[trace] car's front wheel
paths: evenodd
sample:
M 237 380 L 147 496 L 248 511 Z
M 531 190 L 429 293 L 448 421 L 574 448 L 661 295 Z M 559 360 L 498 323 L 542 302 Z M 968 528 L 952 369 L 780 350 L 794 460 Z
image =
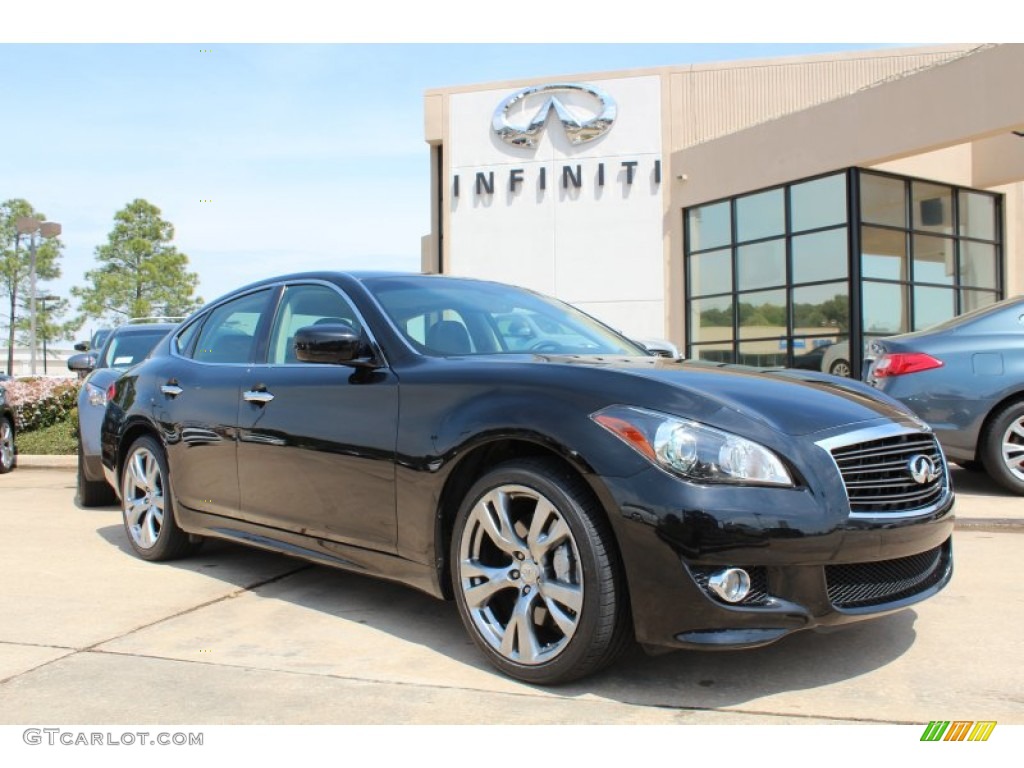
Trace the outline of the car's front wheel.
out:
M 603 513 L 582 481 L 557 463 L 538 458 L 504 463 L 478 480 L 465 497 L 455 522 L 451 551 L 453 585 L 460 616 L 474 642 L 497 668 L 513 677 L 535 684 L 559 684 L 587 675 L 612 662 L 632 637 L 625 581 L 612 534 Z
M 6 415 L 0 418 L 0 474 L 9 472 L 14 468 L 16 456 L 14 441 L 14 432 L 12 422 Z
M 149 435 L 137 439 L 131 446 L 124 461 L 121 478 L 121 497 L 124 526 L 131 546 L 139 557 L 153 561 L 169 560 L 187 556 L 195 550 L 197 543 L 177 525 L 174 513 L 174 504 L 164 450 L 157 440 Z
M 985 468 L 992 478 L 1005 488 L 1016 494 L 1024 495 L 1024 400 L 1010 403 L 994 414 L 986 429 L 982 439 L 981 452 Z

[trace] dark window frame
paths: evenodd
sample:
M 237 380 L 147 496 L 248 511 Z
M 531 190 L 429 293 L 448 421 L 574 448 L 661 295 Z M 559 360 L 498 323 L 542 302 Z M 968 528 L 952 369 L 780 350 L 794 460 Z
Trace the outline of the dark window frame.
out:
M 795 334 L 794 289 L 839 282 L 846 285 L 849 304 L 848 326 L 844 335 L 840 330 L 822 336 L 846 336 L 849 342 L 851 362 L 854 372 L 862 369 L 864 339 L 878 335 L 866 333 L 864 326 L 862 227 L 869 226 L 901 233 L 904 238 L 907 263 L 907 280 L 871 278 L 869 282 L 901 285 L 905 291 L 908 328 L 915 331 L 916 307 L 915 287 L 951 290 L 955 315 L 964 313 L 964 291 L 975 291 L 993 295 L 996 302 L 1005 296 L 1005 196 L 998 193 L 930 179 L 865 168 L 848 167 L 701 203 L 682 209 L 684 235 L 683 250 L 685 353 L 688 357 L 701 348 L 709 346 L 729 346 L 733 360 L 739 360 L 740 344 L 755 341 L 778 340 L 785 342 L 785 365 L 793 366 L 796 339 L 819 338 L 810 334 Z M 847 274 L 844 279 L 831 279 L 794 283 L 793 242 L 795 237 L 842 229 L 846 230 Z M 846 218 L 844 222 L 793 231 L 792 187 L 841 174 L 846 178 Z M 739 305 L 745 295 L 771 290 L 784 290 L 786 298 L 786 327 L 784 336 L 741 338 Z M 739 247 L 783 239 L 785 255 L 785 283 L 744 290 L 739 289 Z M 785 232 L 781 235 L 740 241 L 737 208 L 738 200 L 779 189 L 783 190 Z M 903 227 L 862 221 L 861 180 L 865 175 L 894 179 L 902 182 L 905 211 Z M 953 244 L 953 283 L 941 283 L 915 279 L 915 237 L 920 235 L 947 239 Z M 913 188 L 915 183 L 932 185 L 950 190 L 951 209 L 949 213 L 952 232 L 948 234 L 921 228 L 913 206 Z M 692 256 L 729 249 L 732 270 L 730 291 L 711 294 L 693 294 L 692 289 Z M 723 203 L 729 204 L 731 242 L 691 251 L 691 211 Z M 728 297 L 732 303 L 731 337 L 719 340 L 694 340 L 693 301 Z M 961 283 L 963 243 L 977 243 L 992 246 L 996 261 L 993 288 Z M 961 232 L 960 203 L 964 194 L 981 194 L 993 200 L 993 240 L 966 235 Z

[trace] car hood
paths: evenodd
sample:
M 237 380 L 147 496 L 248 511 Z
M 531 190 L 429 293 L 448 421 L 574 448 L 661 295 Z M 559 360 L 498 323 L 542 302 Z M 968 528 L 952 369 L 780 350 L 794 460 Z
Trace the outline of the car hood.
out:
M 860 382 L 798 369 L 760 369 L 743 366 L 725 366 L 689 361 L 673 361 L 660 358 L 633 358 L 537 356 L 536 360 L 554 363 L 600 367 L 685 389 L 692 395 L 709 400 L 789 435 L 803 435 L 852 424 L 886 419 L 922 428 L 927 428 L 902 405 Z

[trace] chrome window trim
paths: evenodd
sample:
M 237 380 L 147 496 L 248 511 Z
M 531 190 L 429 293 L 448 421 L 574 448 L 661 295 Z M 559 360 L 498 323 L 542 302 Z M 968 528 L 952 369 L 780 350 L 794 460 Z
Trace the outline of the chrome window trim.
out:
M 195 322 L 207 322 L 211 314 L 225 304 L 238 299 L 266 290 L 272 291 L 280 286 L 278 284 L 256 286 L 249 290 L 235 294 L 230 294 L 215 302 L 205 306 L 196 312 L 197 316 Z M 250 367 L 255 364 L 251 362 L 241 363 L 228 363 L 201 361 L 189 356 L 182 355 L 177 351 L 175 341 L 178 334 L 170 335 L 170 355 L 195 364 L 205 366 L 221 366 Z M 186 323 L 183 322 L 181 330 L 185 329 Z M 205 314 L 205 318 L 197 317 Z M 202 328 L 198 333 L 202 334 Z
M 847 432 L 814 442 L 826 452 L 840 478 L 847 504 L 849 518 L 855 520 L 883 521 L 926 517 L 933 514 L 948 503 L 952 495 L 952 490 L 946 457 L 941 445 L 931 428 L 926 425 L 914 427 L 893 423 L 888 423 Z M 929 506 L 918 509 L 892 512 L 855 512 L 849 509 L 850 503 L 848 491 L 839 466 L 832 452 L 835 449 L 886 438 L 912 434 L 927 435 L 933 438 L 941 460 L 942 468 L 942 488 L 939 498 Z
M 217 302 L 204 307 L 196 313 L 206 315 L 206 320 L 196 317 L 196 322 L 207 322 L 210 314 L 226 303 L 266 290 L 273 292 L 290 286 L 305 285 L 321 285 L 332 289 L 351 305 L 376 355 L 385 367 L 391 368 L 382 347 L 377 341 L 356 304 L 346 292 L 333 282 L 318 278 L 293 279 L 255 286 L 250 290 L 227 296 Z M 314 363 L 271 363 L 267 360 L 242 363 L 224 363 L 201 361 L 189 356 L 181 355 L 175 348 L 174 335 L 170 340 L 170 355 L 203 366 L 219 366 L 250 367 L 261 366 L 284 367 L 308 367 Z M 280 304 L 279 300 L 274 302 L 271 312 L 276 316 Z

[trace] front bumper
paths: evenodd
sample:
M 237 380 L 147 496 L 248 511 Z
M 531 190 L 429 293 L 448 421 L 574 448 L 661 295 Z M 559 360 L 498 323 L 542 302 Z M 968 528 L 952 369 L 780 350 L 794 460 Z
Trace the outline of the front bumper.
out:
M 841 477 L 827 461 L 802 465 L 805 482 L 799 488 L 777 488 L 689 485 L 654 467 L 629 478 L 603 478 L 598 493 L 609 510 L 626 571 L 637 640 L 646 646 L 673 648 L 742 648 L 768 644 L 801 629 L 836 626 L 899 610 L 936 594 L 952 577 L 953 493 L 947 489 L 940 501 L 919 515 L 852 516 Z M 741 567 L 751 574 L 754 588 L 744 602 L 729 604 L 706 587 L 709 575 L 725 567 Z

